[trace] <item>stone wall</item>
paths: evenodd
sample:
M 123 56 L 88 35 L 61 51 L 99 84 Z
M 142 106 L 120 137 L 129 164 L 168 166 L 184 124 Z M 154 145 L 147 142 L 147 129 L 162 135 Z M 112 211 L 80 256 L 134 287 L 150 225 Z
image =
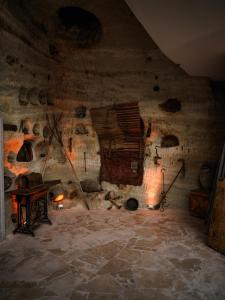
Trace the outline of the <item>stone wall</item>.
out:
M 5 123 L 15 124 L 20 127 L 21 120 L 25 120 L 29 128 L 29 134 L 25 134 L 20 131 L 14 132 L 5 132 L 5 167 L 17 175 L 26 171 L 43 171 L 44 158 L 40 156 L 40 149 L 34 153 L 34 160 L 28 163 L 20 163 L 12 159 L 8 162 L 8 156 L 12 152 L 16 155 L 24 140 L 31 139 L 34 147 L 45 140 L 42 132 L 46 122 L 46 113 L 63 113 L 61 129 L 65 148 L 76 170 L 79 180 L 88 179 L 98 180 L 100 163 L 98 138 L 93 128 L 90 113 L 90 108 L 134 101 L 139 101 L 140 112 L 147 130 L 150 121 L 153 129 L 150 138 L 146 139 L 146 152 L 144 181 L 141 187 L 125 186 L 113 186 L 108 183 L 103 183 L 103 188 L 116 190 L 126 199 L 131 196 L 137 197 L 142 207 L 158 202 L 162 188 L 162 174 L 161 169 L 165 167 L 165 189 L 169 186 L 181 165 L 178 159 L 184 159 L 186 168 L 185 177 L 180 176 L 168 196 L 168 201 L 171 207 L 187 207 L 189 191 L 198 187 L 198 178 L 201 165 L 205 162 L 216 164 L 224 138 L 223 125 L 223 102 L 214 99 L 209 79 L 189 76 L 177 65 L 172 62 L 164 55 L 147 34 L 123 1 L 104 0 L 73 1 L 73 5 L 78 6 L 94 14 L 101 21 L 103 34 L 99 43 L 89 48 L 79 49 L 74 47 L 73 36 L 70 31 L 64 38 L 62 33 L 63 27 L 56 13 L 63 1 L 3 1 L 0 16 L 1 34 L 0 39 L 1 47 L 0 66 L 2 71 L 0 77 L 0 110 Z M 53 139 L 44 175 L 44 179 L 60 179 L 64 182 L 75 180 L 70 166 L 63 155 L 57 142 Z M 52 105 L 42 104 L 35 104 L 20 105 L 19 100 L 22 86 L 28 93 L 31 88 L 46 92 Z M 154 164 L 155 146 L 160 144 L 163 136 L 172 134 L 178 137 L 180 145 L 170 148 L 158 148 L 161 158 L 159 167 Z M 181 110 L 175 113 L 163 111 L 158 105 L 171 98 L 176 98 L 181 104 Z M 83 119 L 75 118 L 75 108 L 81 105 L 87 106 L 87 116 Z M 79 123 L 84 125 L 88 133 L 82 135 L 76 134 L 76 127 Z M 33 135 L 32 130 L 34 123 L 39 123 L 40 135 Z M 72 139 L 72 153 L 69 152 L 68 139 Z M 86 155 L 87 170 L 84 167 L 84 151 Z M 71 5 L 71 1 L 64 1 L 62 6 Z M 33 89 L 32 99 L 38 99 Z

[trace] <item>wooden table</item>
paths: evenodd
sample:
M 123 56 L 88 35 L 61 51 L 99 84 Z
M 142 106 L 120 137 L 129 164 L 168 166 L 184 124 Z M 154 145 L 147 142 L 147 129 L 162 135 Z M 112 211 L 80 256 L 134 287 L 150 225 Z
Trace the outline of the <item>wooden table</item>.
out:
M 17 225 L 13 232 L 14 234 L 17 233 L 32 234 L 30 235 L 34 236 L 34 231 L 32 231 L 42 223 L 52 224 L 48 217 L 48 211 L 47 196 L 49 185 L 47 184 L 43 184 L 32 189 L 26 190 L 17 190 L 10 192 L 16 197 L 17 207 Z

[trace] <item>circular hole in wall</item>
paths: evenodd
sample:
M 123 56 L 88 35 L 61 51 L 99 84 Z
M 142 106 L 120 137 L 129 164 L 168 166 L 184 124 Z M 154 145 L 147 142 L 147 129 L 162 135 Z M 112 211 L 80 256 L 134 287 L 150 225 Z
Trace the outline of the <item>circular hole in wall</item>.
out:
M 161 89 L 160 88 L 158 85 L 155 85 L 153 88 L 154 91 L 157 92 Z
M 99 20 L 94 14 L 79 7 L 71 6 L 66 6 L 68 7 L 63 7 L 58 10 L 58 16 L 66 32 L 65 33 L 64 37 L 69 34 L 70 39 L 73 41 L 74 46 L 81 48 L 85 48 L 90 47 L 94 45 L 99 42 L 102 36 L 102 26 Z

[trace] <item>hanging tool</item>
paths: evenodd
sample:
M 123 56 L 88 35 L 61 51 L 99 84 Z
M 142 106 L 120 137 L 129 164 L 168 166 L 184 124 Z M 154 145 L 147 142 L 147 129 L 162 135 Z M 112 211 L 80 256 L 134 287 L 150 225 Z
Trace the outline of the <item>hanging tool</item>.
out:
M 159 156 L 157 148 L 158 150 L 159 146 L 155 146 L 156 154 L 153 159 L 154 160 L 154 164 L 159 166 L 160 165 L 159 160 L 163 158 Z
M 70 137 L 68 141 L 68 148 L 70 153 L 72 153 L 72 137 Z
M 165 206 L 166 202 L 166 197 L 169 192 L 173 186 L 179 175 L 182 174 L 184 178 L 185 174 L 185 163 L 184 159 L 177 159 L 179 160 L 177 161 L 182 163 L 182 165 L 178 172 L 174 178 L 172 182 L 169 186 L 166 192 L 164 190 L 164 173 L 165 169 L 162 169 L 163 177 L 163 190 L 161 194 L 161 199 L 159 203 L 160 207 L 160 210 L 163 211 L 164 211 Z
M 162 211 L 163 212 L 167 201 L 165 189 L 165 168 L 162 168 L 161 170 L 162 176 L 162 180 L 163 188 L 161 194 L 162 199 L 160 205 L 160 211 Z
M 85 174 L 87 172 L 86 165 L 86 152 L 84 152 L 84 166 Z
M 152 128 L 150 120 L 148 120 L 148 126 L 146 134 L 146 138 L 149 138 L 151 136 L 151 132 Z

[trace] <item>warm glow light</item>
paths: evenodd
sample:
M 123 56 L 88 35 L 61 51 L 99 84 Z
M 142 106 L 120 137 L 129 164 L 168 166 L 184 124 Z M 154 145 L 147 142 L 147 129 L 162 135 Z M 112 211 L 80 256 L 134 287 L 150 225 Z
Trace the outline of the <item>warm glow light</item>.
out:
M 64 199 L 64 195 L 62 194 L 59 195 L 52 201 L 57 202 L 62 201 Z
M 76 159 L 76 155 L 75 152 L 67 152 L 68 157 L 72 160 L 75 160 Z
M 23 144 L 23 139 L 16 138 L 12 138 L 4 142 L 4 167 L 8 168 L 9 170 L 17 176 L 28 171 L 28 168 L 20 163 L 18 164 L 17 162 L 16 164 L 8 162 L 7 157 L 9 153 L 14 153 L 16 158 L 16 156 L 17 154 Z
M 158 204 L 160 200 L 160 196 L 162 191 L 162 177 L 161 166 L 150 166 L 152 167 L 148 167 L 145 171 L 144 180 L 144 185 L 146 197 L 146 204 L 151 205 L 156 205 Z
M 11 197 L 12 199 L 11 206 L 12 210 L 12 214 L 17 214 L 17 206 L 16 195 L 12 195 Z

